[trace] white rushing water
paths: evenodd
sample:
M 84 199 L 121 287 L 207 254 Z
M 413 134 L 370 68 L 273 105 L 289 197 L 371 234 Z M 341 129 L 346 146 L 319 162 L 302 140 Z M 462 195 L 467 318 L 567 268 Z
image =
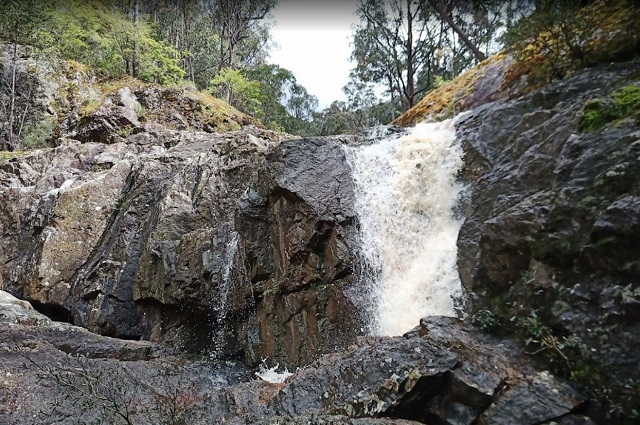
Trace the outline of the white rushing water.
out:
M 266 359 L 263 359 L 258 371 L 254 373 L 259 378 L 267 382 L 274 383 L 282 383 L 289 377 L 293 375 L 293 373 L 289 372 L 286 367 L 282 372 L 278 372 L 279 364 L 277 364 L 273 367 L 269 368 L 266 363 Z
M 221 256 L 220 263 L 222 266 L 219 284 L 219 293 L 217 298 L 213 305 L 213 309 L 215 313 L 214 321 L 213 350 L 213 356 L 218 357 L 222 354 L 225 342 L 225 334 L 228 327 L 226 322 L 229 308 L 228 304 L 233 282 L 231 273 L 235 264 L 235 259 L 238 248 L 239 234 L 234 231 L 230 234 L 230 239 Z M 212 278 L 215 284 L 215 275 Z
M 386 139 L 371 145 L 345 148 L 355 184 L 356 208 L 360 225 L 362 263 L 360 277 L 362 286 L 367 288 L 367 296 L 371 306 L 369 322 L 370 332 L 375 335 L 401 335 L 418 325 L 420 318 L 433 315 L 455 316 L 454 299 L 461 295 L 461 286 L 456 265 L 457 248 L 456 243 L 461 221 L 455 218 L 453 210 L 463 187 L 456 180 L 456 175 L 463 163 L 461 147 L 455 142 L 454 120 L 448 120 L 440 123 L 418 124 L 409 135 Z

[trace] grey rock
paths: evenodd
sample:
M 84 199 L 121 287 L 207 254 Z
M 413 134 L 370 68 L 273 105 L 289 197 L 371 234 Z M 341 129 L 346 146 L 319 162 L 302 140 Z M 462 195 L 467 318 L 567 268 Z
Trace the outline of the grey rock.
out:
M 255 365 L 266 355 L 292 367 L 304 364 L 353 340 L 358 315 L 343 289 L 352 284 L 353 220 L 353 189 L 343 151 L 335 141 L 296 140 L 280 145 L 277 135 L 253 127 L 241 131 L 217 135 L 159 129 L 130 136 L 120 142 L 108 144 L 63 139 L 59 148 L 39 151 L 2 163 L 0 174 L 0 196 L 7 201 L 0 207 L 3 257 L 0 279 L 7 291 L 31 301 L 58 320 L 67 320 L 99 334 L 122 338 L 164 341 L 196 352 L 207 351 L 219 356 L 242 356 Z M 135 109 L 135 96 L 122 88 L 102 112 L 110 120 Z M 276 320 L 266 317 L 278 311 Z
M 582 132 L 580 128 L 584 105 L 593 98 L 609 99 L 613 91 L 638 82 L 639 61 L 613 64 L 583 71 L 519 98 L 486 104 L 468 113 L 458 123 L 458 135 L 467 156 L 462 176 L 469 184 L 468 196 L 461 209 L 465 219 L 458 238 L 458 265 L 462 282 L 470 295 L 469 310 L 470 315 L 489 312 L 497 317 L 503 332 L 515 334 L 528 331 L 518 324 L 533 316 L 557 338 L 572 338 L 582 346 L 575 352 L 568 348 L 571 366 L 562 360 L 552 366 L 564 373 L 582 373 L 587 366 L 607 392 L 613 390 L 618 404 L 629 413 L 638 407 L 636 402 L 628 403 L 625 386 L 638 379 L 638 351 L 631 349 L 640 339 L 634 291 L 638 290 L 639 266 L 637 252 L 639 206 L 637 198 L 640 185 L 638 117 L 613 123 L 593 132 Z M 535 416 L 523 417 L 514 422 L 537 423 Z M 626 305 L 620 294 L 624 289 L 628 295 Z M 541 356 L 549 361 L 548 351 Z

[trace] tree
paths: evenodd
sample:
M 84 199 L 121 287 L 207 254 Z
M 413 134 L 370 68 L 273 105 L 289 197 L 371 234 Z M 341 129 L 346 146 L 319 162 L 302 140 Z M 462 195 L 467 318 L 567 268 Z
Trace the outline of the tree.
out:
M 352 74 L 352 81 L 386 86 L 390 104 L 394 105 L 400 100 L 403 111 L 413 106 L 423 93 L 433 88 L 436 81 L 452 78 L 500 48 L 498 37 L 503 28 L 509 25 L 523 13 L 518 11 L 532 0 L 475 0 L 471 1 L 451 0 L 392 0 L 388 2 L 378 2 L 374 0 L 360 0 L 357 11 L 361 23 L 354 28 L 352 59 L 356 64 Z
M 11 48 L 11 62 L 9 66 L 8 79 L 3 78 L 1 107 L 2 119 L 0 127 L 4 141 L 0 145 L 4 144 L 7 149 L 14 150 L 19 144 L 25 125 L 34 94 L 32 77 L 18 70 L 18 51 L 21 44 L 36 45 L 38 40 L 38 30 L 45 20 L 44 10 L 45 2 L 38 0 L 29 0 L 21 1 L 9 0 L 0 15 L 0 37 L 9 41 Z M 4 75 L 6 70 L 2 69 Z
M 237 70 L 226 68 L 217 75 L 211 82 L 211 89 L 214 95 L 227 96 L 228 102 L 238 109 L 259 119 L 268 127 L 275 130 L 281 130 L 293 134 L 308 134 L 318 103 L 317 98 L 309 94 L 305 88 L 298 83 L 292 72 L 277 65 L 261 65 L 256 67 Z
M 370 83 L 365 83 L 352 78 L 343 90 L 348 99 L 344 110 L 353 130 L 359 130 L 389 123 L 402 111 L 400 105 L 394 104 L 388 101 L 380 101 L 375 93 L 375 87 Z
M 171 46 L 154 38 L 151 25 L 142 15 L 136 1 L 130 4 L 99 2 L 88 0 L 79 1 L 73 0 L 61 0 L 54 6 L 50 6 L 47 12 L 50 24 L 41 29 L 49 39 L 48 43 L 60 56 L 82 62 L 111 77 L 119 77 L 128 74 L 146 81 L 165 83 L 178 81 L 184 76 L 184 72 L 179 66 L 179 55 Z
M 218 31 L 221 37 L 220 50 L 221 63 L 219 68 L 226 68 L 237 69 L 247 65 L 247 61 L 251 61 L 251 55 L 247 56 L 242 50 L 243 44 L 253 39 L 260 38 L 264 28 L 260 23 L 275 5 L 278 0 L 218 0 L 203 2 L 211 18 L 212 30 Z M 251 53 L 259 49 L 254 49 Z
M 262 93 L 258 82 L 246 79 L 239 70 L 228 68 L 224 68 L 211 82 L 211 89 L 213 94 L 219 96 L 226 95 L 226 102 L 246 113 L 256 113 L 261 103 L 260 100 Z
M 413 106 L 419 95 L 429 87 L 425 85 L 416 88 L 416 75 L 434 53 L 434 49 L 430 42 L 435 37 L 434 30 L 422 17 L 424 16 L 422 5 L 411 0 L 392 0 L 388 2 L 381 2 L 373 0 L 360 0 L 357 11 L 362 22 L 354 30 L 352 59 L 357 63 L 353 73 L 360 81 L 377 83 L 386 85 L 391 99 L 401 98 L 405 110 Z
M 464 43 L 473 53 L 478 62 L 483 61 L 486 57 L 484 53 L 480 51 L 476 44 L 472 42 L 468 35 L 454 19 L 452 16 L 453 2 L 446 2 L 448 5 L 444 5 L 437 0 L 427 0 L 428 4 L 435 10 L 442 21 L 446 22 L 449 26 L 459 37 Z
M 186 77 L 200 88 L 206 88 L 214 77 L 222 68 L 222 60 L 219 53 L 221 41 L 220 35 L 202 3 L 185 0 L 167 0 L 160 2 L 151 2 L 145 5 L 145 10 L 149 15 L 155 31 L 155 38 L 166 41 L 178 54 L 180 67 L 185 70 Z

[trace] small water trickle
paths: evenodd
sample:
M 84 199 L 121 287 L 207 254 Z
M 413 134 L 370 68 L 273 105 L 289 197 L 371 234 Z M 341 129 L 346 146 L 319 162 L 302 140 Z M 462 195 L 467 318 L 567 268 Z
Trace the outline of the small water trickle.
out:
M 461 147 L 455 141 L 454 119 L 437 123 L 419 124 L 406 135 L 389 137 L 369 145 L 345 148 L 355 185 L 356 209 L 358 215 L 361 243 L 359 280 L 371 307 L 368 313 L 369 333 L 376 335 L 400 335 L 418 325 L 420 318 L 435 315 L 456 316 L 455 299 L 461 296 L 461 286 L 456 265 L 458 232 L 463 221 L 455 217 L 454 208 L 464 187 L 455 178 L 463 164 Z
M 226 336 L 229 326 L 227 319 L 229 311 L 229 298 L 233 285 L 232 271 L 235 264 L 235 259 L 238 249 L 239 236 L 237 232 L 232 231 L 228 242 L 221 257 L 221 269 L 218 292 L 218 297 L 213 306 L 213 351 L 212 356 L 216 358 L 220 358 L 224 352 Z

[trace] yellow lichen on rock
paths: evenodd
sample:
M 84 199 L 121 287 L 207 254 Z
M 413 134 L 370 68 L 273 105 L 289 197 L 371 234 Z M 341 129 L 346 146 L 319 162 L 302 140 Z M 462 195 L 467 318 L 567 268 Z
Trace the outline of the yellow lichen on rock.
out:
M 495 100 L 499 94 L 501 78 L 512 61 L 511 57 L 505 53 L 501 52 L 488 58 L 473 68 L 458 76 L 452 80 L 444 83 L 430 92 L 416 105 L 391 123 L 395 125 L 410 126 L 422 121 L 438 121 L 449 118 L 458 113 L 476 106 L 479 101 Z M 483 91 L 482 99 L 477 99 L 477 91 Z
M 579 12 L 578 17 L 572 17 L 569 28 L 552 27 L 545 31 L 540 31 L 537 37 L 524 41 L 512 52 L 502 52 L 492 56 L 454 79 L 443 84 L 426 94 L 420 102 L 391 123 L 396 125 L 410 126 L 422 121 L 440 121 L 461 112 L 495 100 L 529 92 L 553 80 L 566 77 L 578 69 L 596 64 L 629 59 L 638 53 L 640 46 L 640 8 L 632 6 L 629 0 L 602 1 L 598 0 L 587 6 Z M 568 32 L 572 35 L 575 46 L 569 46 L 565 41 Z

